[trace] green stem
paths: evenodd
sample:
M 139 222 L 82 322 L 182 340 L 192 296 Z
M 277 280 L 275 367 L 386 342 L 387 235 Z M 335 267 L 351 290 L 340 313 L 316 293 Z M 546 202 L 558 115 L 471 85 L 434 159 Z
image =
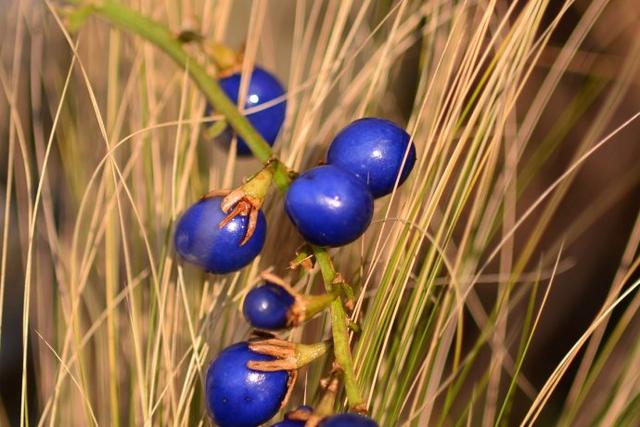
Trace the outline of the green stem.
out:
M 270 146 L 253 127 L 244 115 L 240 113 L 236 105 L 228 98 L 219 85 L 216 79 L 209 75 L 206 69 L 186 52 L 177 37 L 164 26 L 113 0 L 105 0 L 97 4 L 92 5 L 93 11 L 104 19 L 121 28 L 129 31 L 152 43 L 163 51 L 180 66 L 187 71 L 193 80 L 217 112 L 221 113 L 239 136 L 243 138 L 255 157 L 262 162 L 268 162 L 272 157 L 272 151 Z M 274 173 L 274 182 L 281 190 L 285 190 L 290 182 L 287 169 L 281 162 L 277 161 Z
M 321 342 L 320 343 L 308 344 L 302 344 L 298 343 L 296 346 L 296 359 L 299 367 L 305 366 L 309 364 L 326 353 L 326 352 L 330 347 L 330 342 Z
M 216 111 L 222 114 L 238 135 L 242 137 L 256 158 L 264 163 L 270 160 L 275 162 L 273 181 L 282 192 L 286 192 L 291 181 L 287 169 L 279 160 L 275 160 L 271 148 L 222 90 L 216 79 L 209 75 L 206 69 L 187 53 L 178 39 L 163 25 L 150 19 L 114 0 L 104 0 L 98 4 L 89 5 L 97 15 L 117 26 L 133 33 L 150 42 L 163 51 L 181 67 L 186 70 Z M 365 407 L 354 373 L 349 341 L 346 316 L 341 300 L 337 298 L 330 304 L 335 358 L 343 371 L 345 388 L 350 408 L 360 410 Z M 336 274 L 328 254 L 324 248 L 314 246 L 313 251 L 321 270 L 325 286 L 328 292 L 332 291 L 332 283 Z
M 330 305 L 331 311 L 331 319 L 335 358 L 343 372 L 345 389 L 350 408 L 358 411 L 362 411 L 366 410 L 366 404 L 361 396 L 360 389 L 355 376 L 352 357 L 350 349 L 346 315 L 340 298 L 336 298 Z M 320 268 L 322 274 L 325 287 L 328 293 L 333 291 L 333 281 L 336 277 L 336 273 L 332 262 L 326 249 L 315 246 L 312 246 L 316 260 Z

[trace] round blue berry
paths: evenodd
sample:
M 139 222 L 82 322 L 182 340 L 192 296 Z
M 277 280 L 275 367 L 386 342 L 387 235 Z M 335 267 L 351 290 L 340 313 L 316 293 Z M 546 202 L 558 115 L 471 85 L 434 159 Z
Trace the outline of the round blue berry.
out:
M 257 225 L 254 233 L 245 245 L 240 245 L 246 233 L 248 225 L 248 216 L 237 216 L 227 223 L 224 227 L 220 228 L 219 223 L 227 216 L 220 208 L 222 197 L 218 196 L 200 200 L 186 210 L 178 222 L 175 233 L 175 246 L 179 255 L 188 262 L 199 266 L 208 272 L 218 274 L 224 274 L 238 270 L 250 263 L 260 252 L 265 242 L 266 228 L 266 221 L 262 212 L 259 212 Z
M 336 247 L 347 244 L 355 240 L 364 233 L 371 221 L 373 213 L 373 199 L 371 194 L 364 184 L 353 175 L 335 166 L 329 165 L 314 167 L 301 175 L 291 185 L 285 199 L 285 208 L 292 221 L 305 240 L 315 245 Z
M 320 424 L 321 427 L 378 427 L 378 424 L 372 419 L 368 417 L 361 415 L 353 413 L 340 413 L 324 419 Z
M 252 72 L 245 100 L 244 110 L 254 109 L 285 94 L 285 90 L 278 80 L 272 74 L 261 68 L 257 67 Z M 273 145 L 284 122 L 286 111 L 286 101 L 284 100 L 274 102 L 274 104 L 246 116 L 249 121 L 256 130 L 266 141 L 269 145 Z M 234 103 L 238 103 L 241 80 L 241 72 L 219 79 L 219 84 L 225 93 Z M 242 155 L 250 155 L 251 151 L 242 138 L 238 138 L 237 154 Z M 230 130 L 225 133 L 225 140 L 230 141 L 233 134 Z
M 276 330 L 286 328 L 288 320 L 288 314 L 295 301 L 294 297 L 282 287 L 266 281 L 264 284 L 255 288 L 248 292 L 244 300 L 243 307 L 243 313 L 245 317 L 252 326 L 256 328 L 270 330 Z
M 416 155 L 415 145 L 411 143 L 409 134 L 403 129 L 391 121 L 378 118 L 363 118 L 353 122 L 338 133 L 328 149 L 327 162 L 355 174 L 366 184 L 375 198 L 379 198 L 392 192 L 397 178 L 400 173 L 399 185 L 403 183 L 411 171 L 415 163 Z M 400 171 L 407 147 L 409 151 L 401 174 Z
M 263 424 L 277 413 L 286 394 L 288 386 L 289 373 L 285 371 L 264 372 L 251 370 L 247 366 L 248 361 L 271 361 L 273 357 L 256 353 L 250 350 L 247 342 L 241 342 L 228 347 L 222 351 L 209 367 L 206 378 L 206 398 L 208 407 L 217 425 L 224 427 L 253 427 Z

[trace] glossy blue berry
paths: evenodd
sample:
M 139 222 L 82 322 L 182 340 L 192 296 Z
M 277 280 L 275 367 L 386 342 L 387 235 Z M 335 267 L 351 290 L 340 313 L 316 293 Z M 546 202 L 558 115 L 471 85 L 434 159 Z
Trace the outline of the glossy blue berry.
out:
M 272 74 L 261 68 L 255 67 L 252 73 L 244 105 L 245 110 L 256 108 L 285 94 L 285 90 L 278 80 Z M 259 111 L 246 115 L 249 121 L 256 130 L 266 141 L 269 145 L 273 145 L 284 122 L 286 111 L 286 101 L 283 99 Z M 236 73 L 218 80 L 221 88 L 232 101 L 237 104 L 239 95 L 241 80 L 241 73 Z M 237 154 L 242 155 L 250 155 L 251 151 L 242 138 L 238 138 Z M 233 132 L 229 131 L 224 134 L 229 142 Z
M 209 367 L 206 378 L 206 399 L 208 407 L 217 425 L 224 427 L 254 427 L 262 424 L 272 418 L 278 411 L 287 391 L 289 377 L 289 373 L 285 371 L 264 372 L 251 370 L 247 366 L 248 361 L 271 361 L 273 357 L 256 353 L 249 349 L 248 343 L 242 342 L 228 347 L 222 351 Z
M 285 419 L 277 423 L 272 425 L 272 427 L 305 427 L 306 422 L 302 420 L 298 420 L 290 419 L 289 414 L 285 415 Z M 295 410 L 297 411 L 303 411 L 310 414 L 314 411 L 310 406 L 302 405 Z
M 353 413 L 340 413 L 324 419 L 320 424 L 321 427 L 378 427 L 378 424 L 372 419 L 368 417 L 361 415 Z
M 258 219 L 254 234 L 244 245 L 240 244 L 245 236 L 248 225 L 248 216 L 237 216 L 228 222 L 224 227 L 220 228 L 219 224 L 227 216 L 220 208 L 222 197 L 218 196 L 200 200 L 186 210 L 178 222 L 175 233 L 175 246 L 179 255 L 188 262 L 199 266 L 209 273 L 224 274 L 238 270 L 250 263 L 260 252 L 264 244 L 266 232 L 266 221 L 262 212 L 258 213 Z
M 378 118 L 363 118 L 353 122 L 338 133 L 328 149 L 327 162 L 357 175 L 361 180 L 365 182 L 375 198 L 379 198 L 392 192 L 401 167 L 408 146 L 410 145 L 406 160 L 400 176 L 399 185 L 404 182 L 414 166 L 416 158 L 415 144 L 411 143 L 409 134 L 403 129 L 391 121 Z
M 289 311 L 292 307 L 295 301 L 294 297 L 281 286 L 268 282 L 264 283 L 248 292 L 244 300 L 243 307 L 243 313 L 248 322 L 254 327 L 259 329 L 274 330 L 283 329 L 287 327 Z
M 352 242 L 364 233 L 371 221 L 373 213 L 373 199 L 371 194 L 364 184 L 355 176 L 335 166 L 325 165 L 313 168 L 300 175 L 291 185 L 285 199 L 285 208 L 292 221 L 305 240 L 313 244 L 321 246 L 341 246 Z

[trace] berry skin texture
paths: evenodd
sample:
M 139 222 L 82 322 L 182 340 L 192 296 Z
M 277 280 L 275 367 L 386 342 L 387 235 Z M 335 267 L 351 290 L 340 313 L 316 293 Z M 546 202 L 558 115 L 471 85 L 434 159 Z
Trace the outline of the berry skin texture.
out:
M 239 270 L 251 262 L 260 252 L 264 244 L 266 233 L 266 221 L 262 212 L 259 212 L 255 232 L 244 246 L 240 244 L 245 236 L 248 225 L 248 216 L 237 216 L 228 222 L 224 227 L 220 228 L 219 223 L 227 216 L 220 208 L 223 197 L 217 196 L 200 200 L 186 210 L 177 224 L 174 239 L 177 252 L 185 261 L 199 266 L 208 272 L 216 274 L 224 274 Z
M 289 376 L 288 371 L 259 372 L 247 368 L 247 361 L 271 361 L 273 357 L 256 353 L 250 350 L 247 342 L 240 342 L 224 349 L 212 363 L 207 371 L 205 392 L 208 408 L 218 426 L 225 427 L 253 427 L 263 424 L 274 416 L 278 411 L 287 391 Z
M 353 122 L 338 133 L 330 145 L 327 156 L 327 163 L 337 166 L 358 176 L 368 187 L 375 198 L 379 198 L 392 192 L 403 161 L 404 156 L 410 141 L 410 136 L 406 131 L 391 121 L 379 118 L 362 118 Z M 400 177 L 399 185 L 405 181 L 414 166 L 416 159 L 416 151 L 415 146 L 412 142 Z
M 256 66 L 252 73 L 245 101 L 244 110 L 255 108 L 265 103 L 273 100 L 285 94 L 285 90 L 278 80 L 270 72 Z M 257 112 L 247 115 L 249 121 L 256 130 L 266 141 L 269 145 L 273 145 L 284 122 L 286 111 L 286 101 L 283 100 Z M 241 73 L 236 73 L 218 80 L 221 88 L 232 101 L 237 104 L 239 95 L 241 80 Z M 239 137 L 237 151 L 238 155 L 250 155 L 251 151 L 242 138 Z M 233 134 L 230 130 L 225 136 L 229 143 Z
M 353 413 L 340 413 L 324 419 L 320 424 L 320 427 L 378 427 L 378 424 L 372 419 L 368 417 L 361 415 Z
M 255 288 L 248 292 L 244 300 L 243 307 L 243 313 L 245 317 L 252 326 L 256 328 L 270 330 L 277 330 L 287 328 L 288 314 L 295 301 L 294 297 L 281 286 L 266 281 L 264 284 Z
M 314 167 L 301 175 L 291 184 L 285 200 L 285 208 L 288 215 L 300 233 L 306 241 L 315 245 L 335 247 L 345 245 L 355 240 L 365 232 L 371 221 L 373 214 L 373 197 L 364 184 L 353 175 L 335 166 L 329 165 Z

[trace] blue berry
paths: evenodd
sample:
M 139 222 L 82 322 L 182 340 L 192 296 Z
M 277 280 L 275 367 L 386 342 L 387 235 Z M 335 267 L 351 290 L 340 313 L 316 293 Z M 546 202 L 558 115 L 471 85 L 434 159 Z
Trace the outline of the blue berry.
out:
M 294 297 L 281 286 L 266 281 L 264 284 L 253 289 L 246 295 L 243 305 L 243 313 L 245 317 L 253 327 L 268 330 L 275 330 L 282 329 L 287 327 L 289 311 L 293 305 L 295 301 Z
M 254 233 L 244 245 L 240 245 L 246 233 L 249 221 L 247 216 L 236 216 L 220 229 L 219 224 L 226 216 L 220 206 L 222 199 L 224 199 L 220 196 L 202 199 L 187 209 L 178 222 L 175 233 L 175 246 L 179 255 L 188 262 L 199 266 L 210 273 L 223 274 L 238 270 L 250 263 L 260 252 L 264 244 L 266 232 L 266 221 L 263 214 L 259 211 L 257 225 Z
M 353 413 L 340 413 L 324 419 L 320 424 L 321 427 L 378 427 L 378 424 L 372 419 L 368 417 L 361 415 Z
M 272 74 L 261 68 L 255 67 L 252 73 L 245 101 L 244 110 L 252 109 L 284 95 L 285 91 L 281 84 Z M 246 116 L 248 120 L 269 145 L 273 145 L 284 122 L 286 110 L 286 101 L 282 100 L 266 108 Z M 232 101 L 237 104 L 239 95 L 241 79 L 241 73 L 236 73 L 218 80 L 221 88 Z M 239 155 L 250 155 L 251 151 L 242 138 L 238 138 L 237 151 Z M 233 133 L 229 130 L 225 135 L 229 142 Z
M 410 141 L 410 136 L 406 131 L 391 121 L 378 118 L 363 118 L 353 122 L 338 133 L 328 149 L 327 162 L 353 173 L 366 183 L 375 198 L 379 198 L 392 192 L 401 167 L 404 156 Z M 404 166 L 400 175 L 399 185 L 403 183 L 413 168 L 416 158 L 415 144 L 411 143 Z
M 353 175 L 335 166 L 325 165 L 313 168 L 300 175 L 291 185 L 286 195 L 285 208 L 292 221 L 304 238 L 310 243 L 321 246 L 342 246 L 355 240 L 364 233 L 371 221 L 373 214 L 373 199 L 371 194 L 364 184 Z
M 253 427 L 263 424 L 277 413 L 286 394 L 288 386 L 289 373 L 285 371 L 264 372 L 251 370 L 247 366 L 248 361 L 272 361 L 273 357 L 256 353 L 250 350 L 247 342 L 241 342 L 228 347 L 222 351 L 209 367 L 206 379 L 206 398 L 208 407 L 217 425 L 224 427 Z

